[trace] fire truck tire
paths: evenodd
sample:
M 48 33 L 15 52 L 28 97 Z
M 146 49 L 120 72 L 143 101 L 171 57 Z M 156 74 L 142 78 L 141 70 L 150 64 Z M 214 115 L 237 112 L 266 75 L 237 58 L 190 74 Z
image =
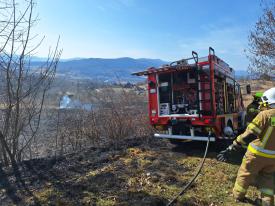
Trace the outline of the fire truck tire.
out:
M 228 120 L 226 126 L 222 129 L 223 133 L 223 139 L 233 139 L 234 137 L 234 133 L 233 124 L 231 120 Z
M 225 149 L 230 145 L 233 143 L 234 138 L 230 137 L 226 137 L 225 133 L 224 135 L 223 133 L 224 137 L 223 139 L 217 139 L 215 143 L 215 150 L 217 151 L 221 151 Z M 229 127 L 233 130 L 231 131 L 235 131 L 233 129 L 233 124 L 231 120 L 228 120 L 226 126 L 227 127 Z
M 238 135 L 244 132 L 246 128 L 246 112 L 242 112 L 239 114 L 238 129 Z

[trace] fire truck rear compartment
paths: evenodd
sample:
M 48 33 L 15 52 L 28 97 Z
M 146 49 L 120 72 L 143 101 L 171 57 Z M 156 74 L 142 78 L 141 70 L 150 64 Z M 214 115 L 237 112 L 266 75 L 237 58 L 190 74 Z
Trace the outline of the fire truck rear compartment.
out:
M 198 116 L 199 114 L 210 115 L 211 113 L 210 83 L 209 79 L 209 75 L 206 70 L 200 74 L 196 71 L 196 67 L 195 69 L 185 71 L 177 72 L 173 72 L 158 74 L 158 80 L 159 112 L 159 116 L 167 116 L 165 115 L 177 116 L 181 115 L 188 116 Z

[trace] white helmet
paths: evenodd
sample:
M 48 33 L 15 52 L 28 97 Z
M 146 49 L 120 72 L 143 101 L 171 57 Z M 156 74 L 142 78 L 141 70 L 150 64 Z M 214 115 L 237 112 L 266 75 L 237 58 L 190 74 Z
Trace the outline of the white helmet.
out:
M 265 104 L 270 105 L 275 106 L 271 104 L 275 104 L 275 87 L 272 88 L 271 88 L 267 90 L 263 93 L 262 99 L 263 103 L 267 103 Z

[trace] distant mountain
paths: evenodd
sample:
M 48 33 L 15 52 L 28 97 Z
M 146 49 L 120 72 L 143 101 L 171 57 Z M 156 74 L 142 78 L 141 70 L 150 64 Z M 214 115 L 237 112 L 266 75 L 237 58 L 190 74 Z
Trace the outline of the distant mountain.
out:
M 46 57 L 42 57 L 32 56 L 29 58 L 32 62 L 45 62 L 49 59 Z M 75 58 L 63 59 L 58 60 L 61 62 L 65 62 L 75 60 L 81 60 L 86 58 L 76 57 Z M 28 58 L 26 58 L 27 59 L 28 61 Z
M 122 58 L 111 59 L 95 58 L 91 58 L 83 59 L 79 58 L 71 60 L 65 60 L 63 59 L 59 62 L 57 72 L 60 75 L 65 75 L 69 77 L 84 78 L 91 78 L 103 80 L 107 80 L 114 81 L 118 79 L 122 81 L 133 81 L 140 80 L 140 78 L 131 75 L 131 73 L 144 70 L 150 67 L 158 67 L 164 64 L 168 63 L 159 59 L 149 59 L 143 58 L 137 59 L 126 57 Z M 32 61 L 31 66 L 36 67 L 44 63 L 42 61 Z
M 63 76 L 70 78 L 84 78 L 95 79 L 105 81 L 117 81 L 118 79 L 121 81 L 138 81 L 142 80 L 142 78 L 130 75 L 131 73 L 144 70 L 150 67 L 157 67 L 169 63 L 159 59 L 155 59 L 141 58 L 137 59 L 126 57 L 122 58 L 111 59 L 97 58 L 81 58 L 65 59 L 61 59 L 58 66 L 57 74 Z M 31 65 L 36 67 L 42 64 L 47 58 L 33 57 Z M 247 71 L 241 70 L 236 70 L 235 73 L 237 79 L 242 78 L 247 76 Z

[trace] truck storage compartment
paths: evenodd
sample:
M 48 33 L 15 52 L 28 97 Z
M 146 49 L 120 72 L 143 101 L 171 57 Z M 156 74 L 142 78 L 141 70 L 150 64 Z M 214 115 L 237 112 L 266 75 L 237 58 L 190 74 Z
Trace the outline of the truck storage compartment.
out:
M 196 70 L 187 70 L 185 71 L 181 71 L 165 73 L 160 73 L 158 76 L 158 93 L 160 110 L 159 111 L 160 116 L 169 115 L 198 115 L 198 110 L 205 109 L 207 108 L 210 112 L 210 102 L 206 102 L 202 103 L 198 101 L 198 97 L 210 99 L 210 92 L 206 93 L 200 94 L 199 87 L 204 87 L 201 89 L 206 89 L 210 90 L 210 83 L 204 82 L 198 82 L 198 75 Z

